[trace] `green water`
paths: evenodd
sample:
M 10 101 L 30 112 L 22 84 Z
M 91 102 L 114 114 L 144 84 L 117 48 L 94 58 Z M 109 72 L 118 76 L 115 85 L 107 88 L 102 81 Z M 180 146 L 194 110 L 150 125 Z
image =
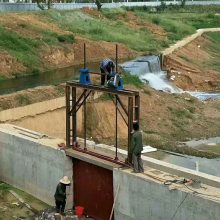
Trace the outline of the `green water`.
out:
M 83 68 L 83 65 L 76 65 L 78 66 L 73 66 L 65 68 L 59 69 L 57 69 L 49 71 L 35 75 L 26 76 L 22 77 L 4 80 L 0 81 L 0 95 L 12 93 L 17 91 L 24 90 L 29 88 L 33 88 L 39 86 L 55 85 L 63 83 L 67 81 L 80 78 L 79 77 L 79 70 Z M 89 70 L 95 72 L 99 71 L 99 63 L 89 63 L 88 66 Z

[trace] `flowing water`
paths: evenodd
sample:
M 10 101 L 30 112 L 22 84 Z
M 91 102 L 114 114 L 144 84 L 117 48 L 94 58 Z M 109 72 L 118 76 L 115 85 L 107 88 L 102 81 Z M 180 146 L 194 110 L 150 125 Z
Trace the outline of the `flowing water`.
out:
M 121 67 L 126 71 L 132 74 L 133 75 L 137 75 L 143 81 L 148 84 L 153 88 L 157 90 L 159 90 L 172 93 L 177 93 L 183 91 L 175 86 L 175 85 L 168 81 L 167 77 L 166 72 L 162 71 L 160 61 L 158 56 L 143 56 L 145 57 L 140 57 L 134 60 L 121 64 Z
M 160 60 L 158 56 L 143 56 L 145 57 L 141 57 L 134 59 L 136 60 L 129 61 L 122 64 L 121 65 L 122 68 L 133 75 L 138 75 L 141 80 L 150 85 L 154 89 L 166 92 L 175 93 L 179 93 L 183 92 L 180 88 L 176 87 L 173 83 L 168 80 L 166 72 L 162 71 L 161 69 L 161 65 Z M 193 96 L 203 101 L 210 99 L 220 99 L 220 91 L 212 92 L 196 92 L 184 91 L 187 92 Z

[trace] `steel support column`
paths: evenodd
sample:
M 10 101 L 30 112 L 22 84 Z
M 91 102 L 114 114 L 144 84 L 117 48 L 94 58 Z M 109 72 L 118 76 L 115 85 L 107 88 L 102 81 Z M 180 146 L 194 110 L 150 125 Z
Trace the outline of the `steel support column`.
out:
M 135 103 L 134 110 L 135 108 L 134 117 L 134 121 L 138 122 L 139 124 L 140 114 L 140 97 L 141 96 L 137 95 L 135 97 Z
M 115 155 L 115 159 L 113 159 L 117 164 L 118 160 L 118 119 L 118 112 L 121 114 L 122 118 L 125 122 L 128 127 L 128 161 L 131 165 L 132 161 L 131 142 L 131 138 L 133 126 L 133 120 L 139 122 L 140 112 L 140 99 L 138 91 L 126 90 L 117 90 L 110 88 L 102 87 L 98 85 L 82 85 L 77 82 L 71 81 L 72 82 L 67 82 L 66 87 L 66 146 L 80 151 L 81 150 L 86 153 L 90 151 L 87 150 L 86 141 L 87 131 L 86 133 L 87 120 L 86 101 L 92 91 L 105 92 L 109 94 L 112 94 L 116 97 L 113 101 L 115 105 L 115 146 L 116 150 Z M 74 144 L 76 142 L 77 134 L 77 112 L 83 105 L 83 113 L 84 123 L 83 127 L 84 131 L 84 149 L 77 148 Z M 128 106 L 124 105 L 119 96 L 120 95 L 128 97 Z M 82 92 L 77 100 L 77 88 L 81 88 Z
M 68 86 L 66 86 L 66 146 L 69 147 L 70 147 L 70 87 Z
M 72 135 L 72 140 L 71 145 L 73 145 L 75 141 L 76 144 L 77 139 L 76 141 L 77 135 L 77 120 L 76 113 L 77 115 L 76 108 L 76 88 L 74 87 L 70 88 L 72 89 L 72 102 L 71 100 L 72 109 L 71 113 L 72 117 L 72 133 L 71 137 Z
M 132 156 L 131 141 L 132 130 L 133 124 L 133 97 L 129 97 L 128 100 L 128 162 L 131 163 L 132 163 Z
M 115 160 L 118 160 L 118 154 L 117 156 L 118 146 L 118 139 L 117 141 L 118 137 L 118 105 L 117 96 L 115 101 L 116 103 L 115 102 L 115 107 L 116 113 L 115 111 L 116 116 L 115 127 L 116 125 L 115 134 L 115 147 L 116 149 Z
M 84 150 L 87 150 L 86 143 L 86 137 L 87 135 L 86 134 L 86 129 L 87 119 L 86 115 L 87 117 L 86 112 L 86 97 L 87 99 L 86 94 L 85 92 L 83 105 L 84 115 Z M 85 90 L 86 92 L 88 91 L 86 90 Z

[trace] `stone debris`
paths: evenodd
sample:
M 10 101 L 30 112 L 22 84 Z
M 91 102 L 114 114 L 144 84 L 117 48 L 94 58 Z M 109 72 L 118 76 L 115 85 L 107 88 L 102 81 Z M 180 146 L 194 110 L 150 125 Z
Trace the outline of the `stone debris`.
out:
M 21 205 L 17 202 L 10 203 L 13 205 L 17 206 Z
M 56 212 L 55 208 L 48 208 L 40 213 L 31 217 L 25 218 L 21 218 L 23 217 L 16 218 L 16 220 L 80 220 L 78 219 L 82 220 L 86 219 L 87 220 L 94 220 L 94 219 L 87 217 L 89 216 L 83 217 L 78 218 L 78 217 L 73 210 L 67 210 L 64 214 L 63 216 Z
M 0 205 L 0 209 L 3 211 L 6 211 L 7 209 L 7 207 L 5 206 L 1 207 Z

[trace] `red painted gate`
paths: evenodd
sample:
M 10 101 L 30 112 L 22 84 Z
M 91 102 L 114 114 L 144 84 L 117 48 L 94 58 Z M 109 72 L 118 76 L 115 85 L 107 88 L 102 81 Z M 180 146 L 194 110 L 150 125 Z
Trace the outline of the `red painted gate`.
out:
M 113 175 L 112 171 L 80 160 L 74 158 L 73 163 L 73 170 L 74 192 L 74 202 L 75 206 L 79 205 L 84 207 L 86 214 L 98 220 L 109 220 L 113 203 Z

